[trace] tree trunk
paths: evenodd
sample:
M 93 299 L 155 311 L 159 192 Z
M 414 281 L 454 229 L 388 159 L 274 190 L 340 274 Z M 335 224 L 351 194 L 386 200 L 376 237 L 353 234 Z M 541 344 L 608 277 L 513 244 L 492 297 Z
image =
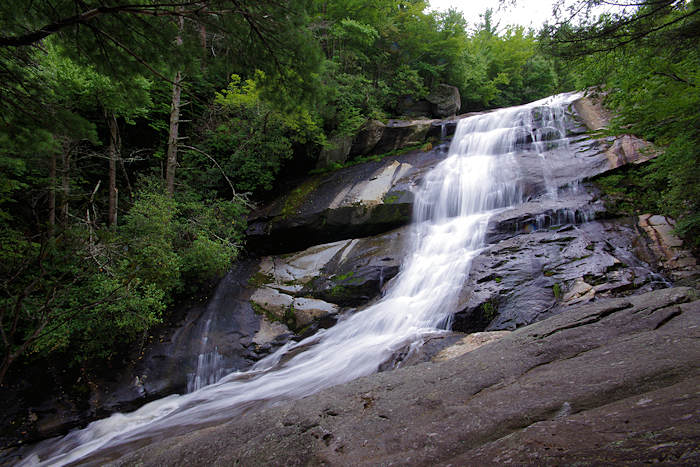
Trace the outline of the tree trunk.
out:
M 171 198 L 174 193 L 175 170 L 177 165 L 177 152 L 179 124 L 181 95 L 181 84 L 182 78 L 181 71 L 178 70 L 173 81 L 173 91 L 171 105 L 166 167 L 166 187 L 167 193 Z M 183 42 L 182 39 L 182 32 L 184 28 L 184 17 L 179 17 L 179 32 L 176 38 L 176 45 L 181 46 Z
M 53 237 L 55 233 L 56 209 L 56 154 L 52 153 L 50 158 L 49 177 L 49 184 L 50 182 L 48 197 L 48 207 L 49 211 L 48 216 L 48 233 L 49 237 Z
M 64 146 L 64 150 L 61 157 L 62 161 L 61 180 L 61 196 L 60 215 L 62 224 L 65 226 L 68 223 L 70 187 L 70 147 L 67 142 Z
M 175 171 L 177 164 L 177 152 L 180 109 L 181 87 L 181 72 L 177 71 L 174 80 L 170 119 L 168 144 L 167 153 L 166 178 L 166 186 L 168 195 L 172 197 L 174 193 L 174 187 Z
M 113 113 L 105 112 L 105 116 L 108 124 L 110 137 L 108 150 L 109 156 L 109 188 L 108 225 L 112 227 L 117 225 L 118 192 L 116 184 L 116 172 L 117 162 L 120 157 L 120 143 L 118 127 L 116 118 Z
M 7 354 L 3 358 L 2 364 L 0 366 L 0 387 L 3 384 L 6 374 L 14 360 L 14 356 L 9 353 L 9 348 Z

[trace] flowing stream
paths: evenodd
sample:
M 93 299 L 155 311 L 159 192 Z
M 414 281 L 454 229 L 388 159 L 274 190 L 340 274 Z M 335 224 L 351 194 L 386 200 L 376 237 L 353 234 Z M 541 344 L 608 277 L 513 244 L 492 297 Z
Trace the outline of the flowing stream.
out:
M 84 460 L 95 463 L 115 458 L 150 441 L 200 426 L 232 418 L 250 408 L 305 396 L 374 372 L 396 352 L 412 343 L 420 343 L 425 336 L 449 328 L 451 316 L 457 309 L 461 288 L 469 273 L 472 260 L 482 250 L 488 220 L 493 213 L 522 202 L 522 188 L 518 183 L 518 151 L 524 144 L 541 155 L 543 172 L 547 180 L 546 145 L 566 144 L 563 122 L 564 108 L 576 95 L 561 95 L 523 106 L 504 109 L 460 120 L 447 157 L 426 176 L 416 194 L 412 242 L 401 272 L 387 284 L 386 293 L 380 301 L 340 321 L 333 327 L 299 342 L 288 344 L 259 362 L 249 372 L 228 374 L 213 384 L 200 386 L 212 380 L 197 374 L 190 394 L 170 396 L 150 403 L 131 413 L 113 415 L 60 438 L 43 442 L 23 461 L 23 465 L 61 465 Z M 547 186 L 550 196 L 556 196 L 556 187 Z M 211 366 L 211 362 L 203 361 L 202 366 Z

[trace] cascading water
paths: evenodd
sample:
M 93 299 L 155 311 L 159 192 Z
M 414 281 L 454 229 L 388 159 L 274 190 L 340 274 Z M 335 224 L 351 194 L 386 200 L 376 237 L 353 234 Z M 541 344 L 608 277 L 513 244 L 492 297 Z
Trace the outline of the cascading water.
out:
M 182 396 L 173 395 L 150 403 L 130 414 L 118 414 L 92 423 L 85 429 L 73 432 L 62 438 L 41 443 L 23 463 L 27 465 L 61 465 L 83 459 L 100 451 L 99 460 L 117 457 L 127 451 L 130 443 L 145 439 L 157 439 L 192 427 L 230 418 L 252 406 L 270 404 L 276 401 L 302 397 L 374 372 L 398 350 L 441 328 L 449 327 L 450 317 L 457 309 L 461 288 L 469 273 L 471 262 L 483 246 L 488 219 L 493 213 L 523 201 L 522 187 L 515 182 L 518 178 L 517 149 L 523 145 L 522 135 L 538 131 L 529 142 L 541 153 L 544 149 L 541 136 L 542 131 L 559 131 L 558 138 L 548 137 L 548 145 L 563 137 L 561 124 L 562 108 L 576 96 L 564 95 L 526 105 L 460 120 L 447 157 L 428 174 L 416 195 L 412 246 L 400 274 L 389 282 L 384 297 L 375 304 L 300 342 L 286 345 L 274 354 L 258 362 L 251 371 L 231 374 L 212 384 Z M 537 115 L 543 116 L 544 124 L 537 122 Z M 547 163 L 543 157 L 543 174 Z
M 187 393 L 192 392 L 210 384 L 214 383 L 223 377 L 225 372 L 223 368 L 223 359 L 216 347 L 212 350 L 207 350 L 207 346 L 209 338 L 209 329 L 211 325 L 211 317 L 205 321 L 205 328 L 203 333 L 200 351 L 197 357 L 195 372 L 188 374 L 187 389 Z

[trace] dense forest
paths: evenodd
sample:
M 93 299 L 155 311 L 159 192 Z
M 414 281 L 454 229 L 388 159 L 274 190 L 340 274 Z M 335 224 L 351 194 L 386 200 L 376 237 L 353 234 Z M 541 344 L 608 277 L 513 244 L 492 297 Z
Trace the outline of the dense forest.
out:
M 139 341 L 180 301 L 204 293 L 245 250 L 246 212 L 314 168 L 319 154 L 340 138 L 355 135 L 365 122 L 405 116 L 407 101 L 421 100 L 443 83 L 458 87 L 464 112 L 521 104 L 559 92 L 596 87 L 616 115 L 611 133 L 634 133 L 655 143 L 662 155 L 647 165 L 599 179 L 620 212 L 659 212 L 677 218 L 679 233 L 699 247 L 700 229 L 700 112 L 699 0 L 638 0 L 614 13 L 599 15 L 600 0 L 578 0 L 561 6 L 558 17 L 539 31 L 495 24 L 491 10 L 468 20 L 459 11 L 432 11 L 423 0 L 199 0 L 122 2 L 117 0 L 8 0 L 0 5 L 0 232 L 0 385 L 10 371 L 44 358 L 84 367 L 114 358 Z

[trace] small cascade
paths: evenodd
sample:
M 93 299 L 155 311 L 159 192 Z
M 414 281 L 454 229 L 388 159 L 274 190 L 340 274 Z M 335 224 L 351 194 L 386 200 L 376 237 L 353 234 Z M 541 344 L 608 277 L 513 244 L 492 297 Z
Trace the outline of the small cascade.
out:
M 212 319 L 210 316 L 205 322 L 204 331 L 202 335 L 200 351 L 197 357 L 196 369 L 194 373 L 188 373 L 187 392 L 189 393 L 216 382 L 225 375 L 225 370 L 223 367 L 223 357 L 219 354 L 217 346 L 212 350 L 208 350 L 209 332 Z
M 552 199 L 557 199 L 558 195 L 558 188 L 553 181 L 551 174 L 551 163 L 547 160 L 546 155 L 549 150 L 556 148 L 560 150 L 566 150 L 568 146 L 568 140 L 566 139 L 565 114 L 565 108 L 553 106 L 537 106 L 525 115 L 524 125 L 530 128 L 530 138 L 535 151 L 542 159 L 543 174 L 547 188 L 547 194 Z
M 187 392 L 190 393 L 208 385 L 215 383 L 227 373 L 224 359 L 220 352 L 212 335 L 212 326 L 215 319 L 226 307 L 226 293 L 231 287 L 232 275 L 230 271 L 220 282 L 202 315 L 198 319 L 198 324 L 191 335 L 196 338 L 190 345 L 191 352 L 196 354 L 196 359 L 193 363 L 194 371 L 187 373 Z M 198 340 L 200 346 L 195 346 Z
M 484 247 L 488 221 L 492 215 L 522 202 L 525 188 L 519 182 L 519 159 L 524 135 L 530 135 L 531 149 L 539 153 L 545 173 L 547 163 L 545 153 L 551 145 L 565 144 L 563 127 L 564 107 L 577 96 L 561 95 L 528 105 L 500 110 L 459 120 L 447 157 L 428 174 L 416 194 L 413 229 L 408 254 L 399 274 L 386 284 L 384 297 L 366 308 L 343 318 L 335 325 L 299 342 L 291 342 L 256 364 L 251 371 L 220 377 L 216 349 L 209 349 L 206 334 L 201 344 L 200 360 L 192 377 L 192 393 L 154 401 L 129 414 L 116 414 L 57 440 L 37 446 L 32 456 L 25 460 L 26 465 L 62 465 L 83 460 L 99 451 L 100 459 L 116 458 L 130 450 L 130 444 L 146 438 L 162 438 L 204 424 L 232 418 L 246 409 L 268 405 L 281 400 L 300 398 L 375 372 L 399 350 L 417 346 L 427 336 L 449 327 L 452 315 L 456 312 L 461 290 L 470 272 L 472 261 Z M 576 213 L 566 215 L 555 222 L 576 220 Z M 556 196 L 556 188 L 547 181 L 547 191 Z M 549 139 L 550 129 L 558 132 L 559 138 Z
M 204 353 L 198 355 L 197 368 L 195 373 L 188 374 L 187 392 L 193 392 L 205 386 L 215 383 L 225 375 L 225 370 L 223 367 L 223 357 L 218 353 L 218 348 L 213 351 Z

